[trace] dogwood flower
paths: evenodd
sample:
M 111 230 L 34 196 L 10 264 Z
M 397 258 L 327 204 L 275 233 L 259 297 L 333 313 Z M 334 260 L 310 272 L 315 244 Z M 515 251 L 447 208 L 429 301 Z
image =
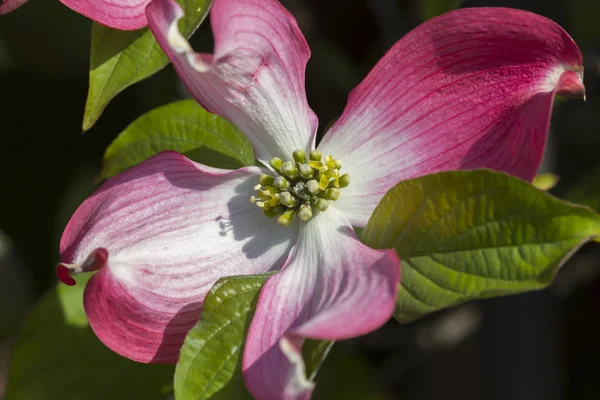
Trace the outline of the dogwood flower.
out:
M 174 0 L 153 0 L 147 8 L 148 24 L 192 94 L 205 108 L 232 121 L 248 136 L 262 165 L 230 171 L 203 166 L 173 152 L 162 153 L 110 179 L 79 207 L 66 227 L 61 242 L 61 263 L 56 269 L 62 281 L 73 284 L 70 272 L 99 270 L 85 288 L 84 305 L 91 326 L 102 341 L 119 354 L 141 362 L 175 362 L 187 331 L 198 321 L 203 300 L 213 283 L 221 277 L 277 271 L 263 286 L 246 341 L 242 365 L 246 387 L 258 400 L 308 399 L 314 385 L 306 379 L 300 349 L 305 338 L 337 340 L 364 334 L 380 327 L 392 315 L 398 287 L 400 262 L 394 251 L 370 249 L 359 241 L 352 227 L 364 227 L 379 200 L 396 182 L 437 171 L 486 167 L 501 170 L 529 180 L 536 174 L 544 148 L 554 94 L 584 95 L 582 55 L 570 37 L 554 22 L 529 12 L 496 8 L 460 9 L 422 24 L 394 45 L 352 93 L 344 112 L 316 147 L 317 119 L 307 103 L 303 80 L 310 51 L 292 15 L 275 0 L 215 0 L 210 15 L 215 41 L 214 55 L 194 53 L 176 26 L 184 12 Z
M 145 8 L 151 0 L 59 0 L 64 4 L 75 11 L 97 22 L 112 28 L 123 30 L 135 30 L 147 26 L 147 20 L 145 12 Z M 27 2 L 29 0 L 0 0 L 0 15 L 5 14 L 14 10 Z

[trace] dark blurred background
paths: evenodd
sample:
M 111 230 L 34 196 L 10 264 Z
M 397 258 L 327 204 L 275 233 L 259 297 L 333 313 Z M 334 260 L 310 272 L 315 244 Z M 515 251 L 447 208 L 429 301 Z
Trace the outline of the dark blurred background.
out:
M 54 267 L 58 260 L 58 244 L 63 227 L 78 204 L 93 190 L 104 150 L 122 129 L 142 113 L 186 95 L 172 67 L 123 92 L 110 104 L 95 127 L 82 136 L 81 126 L 88 82 L 90 21 L 55 1 L 32 0 L 19 10 L 0 18 L 0 147 L 1 196 L 0 226 L 0 399 L 2 395 L 9 345 L 27 311 L 44 291 L 55 284 Z M 339 345 L 360 355 L 380 387 L 393 399 L 498 399 L 507 400 L 600 399 L 600 327 L 597 320 L 600 308 L 600 245 L 587 245 L 565 266 L 550 290 L 465 305 L 404 326 L 392 321 L 375 334 Z M 282 2 L 294 13 L 313 51 L 307 73 L 307 96 L 323 127 L 342 112 L 347 95 L 392 44 L 436 11 L 436 5 L 457 3 L 452 0 L 288 0 Z M 461 6 L 503 6 L 531 10 L 555 20 L 572 35 L 584 53 L 587 103 L 579 100 L 559 101 L 555 107 L 544 170 L 557 173 L 561 180 L 552 193 L 567 197 L 576 192 L 577 200 L 592 205 L 600 203 L 599 133 L 600 85 L 600 0 L 480 0 L 461 2 Z M 212 42 L 208 20 L 193 37 L 192 43 L 198 51 L 211 51 Z M 573 189 L 581 179 L 588 179 L 584 191 Z

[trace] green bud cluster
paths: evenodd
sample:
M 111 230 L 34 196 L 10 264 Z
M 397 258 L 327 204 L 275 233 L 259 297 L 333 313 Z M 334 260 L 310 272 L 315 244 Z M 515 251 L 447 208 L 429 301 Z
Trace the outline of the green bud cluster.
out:
M 276 157 L 270 160 L 269 164 L 277 174 L 277 176 L 261 175 L 259 184 L 254 187 L 258 194 L 251 197 L 250 202 L 263 209 L 264 215 L 270 218 L 277 218 L 277 223 L 282 226 L 289 226 L 297 216 L 301 221 L 307 221 L 313 217 L 314 211 L 325 211 L 328 207 L 330 202 L 338 199 L 342 188 L 346 187 L 350 184 L 349 174 L 340 175 L 341 161 L 334 159 L 331 155 L 323 158 L 319 151 L 313 150 L 306 156 L 305 151 L 299 149 L 292 153 L 293 161 L 285 161 Z

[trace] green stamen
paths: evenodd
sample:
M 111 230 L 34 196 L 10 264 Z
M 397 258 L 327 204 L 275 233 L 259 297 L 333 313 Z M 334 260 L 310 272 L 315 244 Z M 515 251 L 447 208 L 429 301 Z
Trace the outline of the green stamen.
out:
M 325 195 L 324 194 L 325 199 L 332 200 L 334 201 L 338 199 L 340 194 L 340 189 L 338 188 L 330 188 L 326 190 Z
M 320 161 L 322 157 L 322 153 L 316 150 L 312 150 L 309 154 L 309 159 L 312 161 Z
M 286 178 L 282 176 L 279 176 L 274 179 L 274 184 L 273 184 L 277 189 L 284 190 L 289 190 L 291 186 L 289 182 Z
M 296 199 L 291 193 L 287 192 L 282 192 L 280 195 L 280 203 L 287 207 L 292 207 L 296 205 Z
M 309 165 L 305 164 L 300 164 L 299 167 L 300 174 L 303 178 L 307 179 L 311 179 L 314 177 L 314 173 L 313 170 Z
M 317 197 L 317 199 L 314 203 L 314 207 L 321 211 L 325 211 L 328 207 L 329 206 L 329 202 L 327 200 L 323 199 Z
M 273 185 L 274 181 L 274 177 L 269 175 L 263 174 L 261 174 L 260 179 L 260 185 L 264 186 Z M 257 190 L 259 189 L 254 189 Z
M 281 205 L 277 205 L 277 206 L 267 209 L 263 209 L 263 214 L 268 218 L 273 218 L 278 216 L 284 212 L 285 212 L 286 209 L 287 208 Z
M 274 170 L 279 172 L 281 170 L 282 164 L 283 163 L 281 159 L 276 157 L 270 160 L 270 165 Z
M 344 188 L 348 186 L 350 183 L 350 178 L 348 174 L 343 174 L 339 179 L 339 186 L 340 188 Z
M 299 218 L 303 221 L 307 221 L 311 218 L 313 214 L 312 213 L 311 207 L 307 205 L 302 205 L 299 210 L 297 214 Z
M 307 190 L 312 194 L 316 194 L 318 193 L 320 189 L 319 182 L 318 182 L 314 179 L 307 182 L 306 185 Z
M 291 178 L 295 177 L 297 175 L 297 171 L 296 167 L 293 162 L 289 161 L 282 163 L 281 170 L 281 172 Z
M 277 218 L 277 223 L 281 226 L 290 226 L 293 221 L 297 210 L 289 209 L 282 214 Z
M 296 163 L 304 163 L 306 158 L 305 159 L 305 154 L 304 150 L 298 149 L 293 152 L 293 157 Z
M 350 179 L 348 174 L 339 175 L 343 163 L 329 155 L 323 159 L 321 152 L 313 149 L 308 156 L 308 161 L 304 151 L 300 149 L 292 153 L 293 161 L 285 161 L 276 157 L 270 160 L 269 164 L 275 172 L 273 176 L 262 174 L 259 179 L 259 183 L 253 189 L 258 193 L 250 197 L 250 202 L 263 210 L 263 214 L 269 218 L 277 218 L 277 223 L 282 226 L 291 226 L 296 216 L 302 221 L 307 221 L 313 217 L 315 213 L 326 211 L 330 202 L 338 199 L 342 189 L 350 184 Z

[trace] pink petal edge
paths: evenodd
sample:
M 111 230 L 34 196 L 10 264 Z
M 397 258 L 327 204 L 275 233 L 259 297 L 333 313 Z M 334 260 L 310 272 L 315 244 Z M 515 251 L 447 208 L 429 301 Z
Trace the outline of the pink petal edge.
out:
M 261 273 L 282 267 L 286 256 L 296 239 L 297 228 L 279 228 L 247 200 L 262 170 L 253 166 L 234 171 L 216 169 L 197 164 L 174 152 L 163 152 L 110 179 L 81 205 L 68 223 L 61 240 L 61 262 L 57 269 L 60 279 L 69 284 L 69 271 L 84 272 L 101 269 L 89 281 L 84 293 L 84 307 L 91 325 L 100 340 L 114 351 L 135 361 L 165 363 L 176 363 L 186 332 L 198 321 L 203 299 L 215 281 L 224 276 Z
M 318 120 L 307 103 L 304 87 L 305 67 L 311 52 L 292 15 L 277 0 L 215 0 L 210 13 L 212 27 L 215 40 L 214 55 L 194 53 L 189 44 L 179 32 L 177 22 L 183 15 L 181 7 L 173 0 L 154 0 L 147 8 L 149 25 L 156 38 L 192 94 L 201 105 L 209 111 L 222 116 L 234 123 L 252 142 L 257 158 L 267 165 L 271 157 L 290 158 L 295 149 L 313 149 Z
M 146 18 L 145 9 L 147 5 L 152 0 L 119 0 L 115 1 L 107 0 L 60 0 L 63 4 L 77 12 L 99 23 L 115 29 L 126 30 L 136 30 L 146 27 L 148 23 Z
M 29 1 L 30 0 L 6 0 L 0 3 L 0 15 L 9 13 L 10 12 L 18 8 Z
M 282 270 L 268 279 L 260 294 L 256 311 L 247 336 L 242 365 L 246 387 L 255 398 L 262 400 L 297 400 L 309 398 L 314 385 L 305 376 L 301 348 L 304 338 L 331 340 L 344 339 L 365 334 L 378 328 L 390 318 L 394 309 L 400 277 L 400 262 L 394 250 L 374 250 L 360 243 L 348 221 L 331 206 L 327 211 L 316 216 L 301 227 L 299 239 Z
M 547 18 L 525 11 L 501 8 L 473 8 L 454 11 L 428 21 L 407 34 L 390 49 L 358 87 L 351 92 L 346 109 L 319 145 L 319 150 L 342 160 L 352 182 L 335 205 L 343 210 L 354 226 L 363 227 L 381 197 L 399 181 L 443 170 L 489 168 L 506 172 L 530 181 L 536 174 L 544 151 L 554 94 L 584 96 L 582 56 L 575 43 L 561 27 Z

